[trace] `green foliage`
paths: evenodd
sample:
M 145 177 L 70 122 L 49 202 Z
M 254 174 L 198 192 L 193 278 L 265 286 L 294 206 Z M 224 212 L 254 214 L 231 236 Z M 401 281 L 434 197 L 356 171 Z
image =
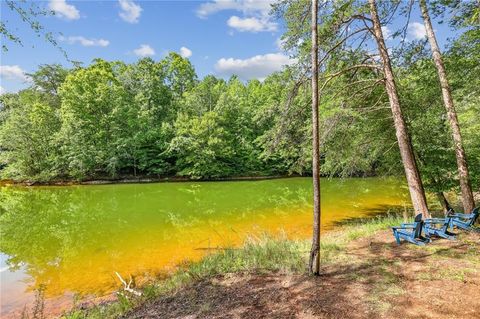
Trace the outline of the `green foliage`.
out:
M 294 84 L 294 75 L 288 71 L 279 74 L 273 75 L 266 79 L 264 83 L 266 94 L 265 103 L 259 106 L 258 112 L 256 115 L 256 119 L 261 127 L 265 128 L 265 133 L 261 135 L 257 138 L 257 142 L 263 150 L 261 155 L 262 159 L 269 161 L 276 171 L 302 174 L 311 172 L 311 112 L 309 106 L 309 92 L 308 83 L 304 83 L 300 85 Z
M 451 83 L 453 91 L 453 96 L 458 114 L 464 145 L 470 170 L 470 175 L 473 189 L 480 190 L 480 87 L 477 82 L 480 77 L 480 43 L 480 28 L 475 30 L 470 30 L 461 35 L 458 40 L 454 42 L 450 50 L 450 54 L 446 60 L 447 71 L 449 71 L 449 79 Z
M 445 111 L 441 98 L 441 90 L 434 64 L 429 57 L 420 56 L 417 60 L 412 62 L 401 74 L 399 83 L 403 101 L 411 128 L 412 139 L 418 160 L 424 184 L 427 190 L 434 192 L 446 191 L 458 188 L 457 169 L 453 144 Z M 457 40 L 444 58 L 458 116 L 470 171 L 471 180 L 475 190 L 480 184 L 479 176 L 480 150 L 479 118 L 480 92 L 476 81 L 480 76 L 480 65 L 474 61 L 479 61 L 480 33 L 468 31 Z
M 128 132 L 121 142 L 121 148 L 123 161 L 122 170 L 130 170 L 136 175 L 137 171 L 150 174 L 165 175 L 169 173 L 172 165 L 172 161 L 166 151 L 173 133 L 172 122 L 176 116 L 176 110 L 171 90 L 166 84 L 166 73 L 161 63 L 156 63 L 151 59 L 147 58 L 141 60 L 136 64 L 126 66 L 119 76 L 120 80 L 125 88 L 130 98 L 130 102 L 128 106 L 127 124 L 123 129 Z
M 58 174 L 57 166 L 58 154 L 56 146 L 55 133 L 59 130 L 60 124 L 58 109 L 52 104 L 47 103 L 44 94 L 33 90 L 26 90 L 15 96 L 9 95 L 2 95 L 1 100 L 3 107 L 1 111 L 3 120 L 0 130 L 0 162 L 4 164 L 3 174 L 14 179 L 21 179 L 49 180 Z
M 190 118 L 180 115 L 177 120 L 175 126 L 175 137 L 171 142 L 171 150 L 178 154 L 177 166 L 180 175 L 187 175 L 195 178 L 206 177 L 214 177 L 227 176 L 233 173 L 230 169 L 230 163 L 233 157 L 233 145 L 228 144 L 228 132 L 221 126 L 220 117 L 216 112 L 212 111 L 204 114 L 203 116 Z
M 470 27 L 479 29 L 480 25 L 480 6 L 478 5 L 478 1 L 472 0 L 431 0 L 430 3 L 431 9 L 435 14 L 442 17 L 441 23 L 443 23 L 443 18 L 448 17 L 448 24 L 458 29 Z
M 442 100 L 437 98 L 442 94 L 436 74 L 436 70 L 432 60 L 421 59 L 408 69 L 408 73 L 404 76 L 399 84 L 401 88 L 403 104 L 411 127 L 412 139 L 424 185 L 428 191 L 440 192 L 452 189 L 458 183 L 455 179 L 457 169 L 451 136 L 448 130 L 448 124 Z
M 321 96 L 320 100 L 322 173 L 330 175 L 362 175 L 401 174 L 402 170 L 391 112 L 382 82 L 382 74 L 376 68 L 380 65 L 377 52 L 371 51 L 375 41 L 366 27 L 370 24 L 367 1 L 342 0 L 319 3 L 318 31 L 319 43 Z M 431 57 L 430 50 L 425 50 L 425 40 L 393 46 L 390 55 L 395 72 L 401 102 L 425 186 L 430 191 L 446 191 L 457 188 L 458 183 L 455 156 L 441 96 L 438 78 Z M 479 65 L 478 30 L 478 7 L 474 1 L 439 0 L 430 2 L 437 15 L 448 13 L 451 25 L 463 32 L 443 54 L 460 122 L 474 190 L 478 189 L 479 159 L 477 117 Z M 277 123 L 292 123 L 301 118 L 300 112 L 294 113 L 298 96 L 308 97 L 308 81 L 310 62 L 309 2 L 302 0 L 281 0 L 274 5 L 274 12 L 285 20 L 286 30 L 282 38 L 285 48 L 300 61 L 295 68 L 297 75 L 295 82 L 300 87 L 282 112 L 277 108 Z M 410 4 L 399 1 L 376 1 L 381 22 L 387 24 L 398 15 L 408 15 L 411 10 Z M 266 142 L 286 140 L 289 145 L 293 135 L 285 126 L 267 138 Z M 294 142 L 298 150 L 309 145 L 299 142 L 308 140 L 311 132 L 305 131 Z M 309 126 L 308 116 L 293 125 L 299 131 Z M 406 28 L 391 31 L 393 37 L 405 36 Z M 301 102 L 299 109 L 308 109 L 308 100 Z
M 53 64 L 49 65 L 40 65 L 38 69 L 35 73 L 29 75 L 33 83 L 33 87 L 38 90 L 48 93 L 54 96 L 58 94 L 59 88 L 64 81 L 67 76 L 69 71 L 58 64 Z
M 197 77 L 194 69 L 189 60 L 182 58 L 178 53 L 171 52 L 165 59 L 160 62 L 162 68 L 165 75 L 166 84 L 171 90 L 174 96 L 178 99 L 182 97 L 183 93 L 188 90 L 192 89 L 196 82 Z
M 97 60 L 94 64 L 85 69 L 79 69 L 68 76 L 60 88 L 62 128 L 59 133 L 59 137 L 65 169 L 73 177 L 93 176 L 98 171 L 106 172 L 114 176 L 121 166 L 122 142 L 128 135 L 127 127 L 129 115 L 129 106 L 131 99 L 122 83 L 117 79 L 116 72 L 125 65 L 119 63 L 113 63 Z
M 276 8 L 290 26 L 285 36 L 285 47 L 296 48 L 300 66 L 270 75 L 262 82 L 254 80 L 245 83 L 234 77 L 226 81 L 210 75 L 199 81 L 189 61 L 173 53 L 158 62 L 146 57 L 133 64 L 95 60 L 89 67 L 66 70 L 58 65 L 43 65 L 32 75 L 32 87 L 16 94 L 1 95 L 0 121 L 1 177 L 19 180 L 48 181 L 55 179 L 84 179 L 127 176 L 184 176 L 192 178 L 218 178 L 231 176 L 309 174 L 311 169 L 311 138 L 310 83 L 304 75 L 301 60 L 308 57 L 308 30 L 295 19 L 304 12 L 296 1 L 286 1 Z M 375 70 L 359 69 L 337 75 L 323 88 L 320 109 L 322 175 L 337 176 L 396 175 L 403 172 L 388 102 Z M 399 90 L 425 186 L 429 191 L 448 191 L 458 187 L 455 159 L 434 65 L 419 43 L 394 51 Z M 474 189 L 480 182 L 479 88 L 479 34 L 473 27 L 461 34 L 444 55 L 460 122 Z M 343 48 L 325 62 L 321 76 L 324 81 L 346 67 L 364 61 L 365 51 Z M 346 1 L 335 3 L 344 10 L 325 17 L 319 32 L 323 50 L 337 40 L 328 30 L 336 30 L 349 11 L 363 9 L 350 7 L 356 3 Z

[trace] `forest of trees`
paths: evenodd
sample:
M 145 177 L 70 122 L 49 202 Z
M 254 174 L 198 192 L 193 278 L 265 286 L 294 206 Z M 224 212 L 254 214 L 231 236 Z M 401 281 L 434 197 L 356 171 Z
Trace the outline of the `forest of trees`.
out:
M 59 65 L 41 65 L 31 76 L 31 87 L 16 93 L 3 94 L 0 98 L 0 166 L 2 178 L 33 181 L 72 180 L 130 176 L 184 176 L 192 178 L 209 178 L 298 174 L 311 175 L 312 151 L 311 86 L 302 61 L 309 58 L 309 25 L 298 25 L 302 7 L 293 5 L 303 1 L 282 1 L 273 9 L 286 20 L 285 49 L 297 58 L 298 63 L 268 77 L 263 81 L 253 80 L 245 82 L 235 77 L 225 80 L 210 75 L 199 80 L 191 63 L 177 54 L 171 53 L 160 61 L 144 58 L 133 64 L 95 59 L 89 66 L 67 69 Z M 320 78 L 320 150 L 321 172 L 322 176 L 357 176 L 402 175 L 403 168 L 387 92 L 377 67 L 356 68 L 376 61 L 370 47 L 352 46 L 352 42 L 344 41 L 337 45 L 338 38 L 332 30 L 341 30 L 349 11 L 342 8 L 344 16 L 328 15 L 329 20 L 320 17 L 319 39 L 322 53 L 327 47 L 342 49 L 321 61 Z M 442 97 L 442 90 L 427 39 L 405 43 L 390 52 L 399 97 L 424 186 L 429 191 L 437 193 L 459 188 L 455 150 Z M 463 144 L 470 169 L 470 180 L 476 190 L 480 182 L 480 28 L 459 18 L 450 20 L 458 35 L 443 51 L 443 60 L 448 76 L 462 134 Z M 380 16 L 387 17 L 390 11 L 380 7 Z

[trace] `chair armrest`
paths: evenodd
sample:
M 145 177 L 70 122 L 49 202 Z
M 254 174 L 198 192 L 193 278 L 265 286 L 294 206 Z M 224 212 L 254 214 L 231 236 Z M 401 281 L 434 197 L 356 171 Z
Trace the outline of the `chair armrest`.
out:
M 448 219 L 451 219 L 449 217 L 447 218 L 433 218 L 425 219 L 424 223 L 425 222 L 427 224 L 438 224 L 447 222 Z
M 401 226 L 395 226 L 391 228 L 395 230 L 402 229 L 413 229 L 416 227 L 412 225 L 403 225 Z
M 460 218 L 466 218 L 464 219 L 472 218 L 473 216 L 473 214 L 469 214 L 457 213 L 453 213 L 455 214 L 451 214 L 447 217 Z

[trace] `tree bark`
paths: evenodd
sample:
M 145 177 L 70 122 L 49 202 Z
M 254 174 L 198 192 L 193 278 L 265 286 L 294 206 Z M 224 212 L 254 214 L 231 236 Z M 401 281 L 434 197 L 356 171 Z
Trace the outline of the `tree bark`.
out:
M 462 197 L 462 201 L 465 213 L 469 213 L 473 210 L 475 205 L 469 177 L 469 172 L 467 164 L 465 152 L 463 146 L 459 123 L 453 101 L 446 71 L 440 49 L 438 45 L 429 14 L 427 6 L 426 0 L 420 0 L 419 2 L 428 40 L 431 48 L 433 58 L 437 71 L 441 87 L 443 100 L 451 130 L 454 143 L 459 179 Z
M 312 132 L 313 136 L 312 141 L 312 158 L 313 202 L 313 234 L 309 265 L 310 272 L 315 275 L 320 275 L 320 232 L 321 218 L 320 195 L 320 173 L 319 150 L 319 131 L 318 108 L 318 47 L 317 26 L 318 0 L 312 0 L 311 7 L 311 36 L 312 46 L 311 57 L 312 77 L 311 81 L 312 95 Z
M 437 198 L 439 201 L 441 205 L 444 215 L 446 215 L 451 208 L 451 207 L 443 192 L 437 192 L 436 194 Z
M 414 155 L 409 132 L 403 116 L 396 85 L 389 55 L 385 43 L 378 14 L 375 0 L 369 0 L 374 37 L 377 43 L 379 53 L 383 63 L 383 69 L 385 77 L 385 85 L 394 121 L 395 130 L 408 185 L 413 207 L 417 215 L 421 213 L 424 219 L 430 217 L 424 190 L 420 175 Z

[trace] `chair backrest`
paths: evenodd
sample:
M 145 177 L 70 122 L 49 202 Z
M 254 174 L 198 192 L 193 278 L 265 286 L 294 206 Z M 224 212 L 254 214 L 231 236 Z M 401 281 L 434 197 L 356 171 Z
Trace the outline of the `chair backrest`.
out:
M 414 223 L 415 223 L 414 234 L 414 238 L 419 238 L 421 237 L 421 233 L 423 226 L 422 214 L 418 214 L 415 218 Z
M 473 226 L 478 218 L 480 214 L 480 207 L 476 207 L 478 208 L 475 208 L 472 212 L 473 215 L 469 223 L 470 226 Z

